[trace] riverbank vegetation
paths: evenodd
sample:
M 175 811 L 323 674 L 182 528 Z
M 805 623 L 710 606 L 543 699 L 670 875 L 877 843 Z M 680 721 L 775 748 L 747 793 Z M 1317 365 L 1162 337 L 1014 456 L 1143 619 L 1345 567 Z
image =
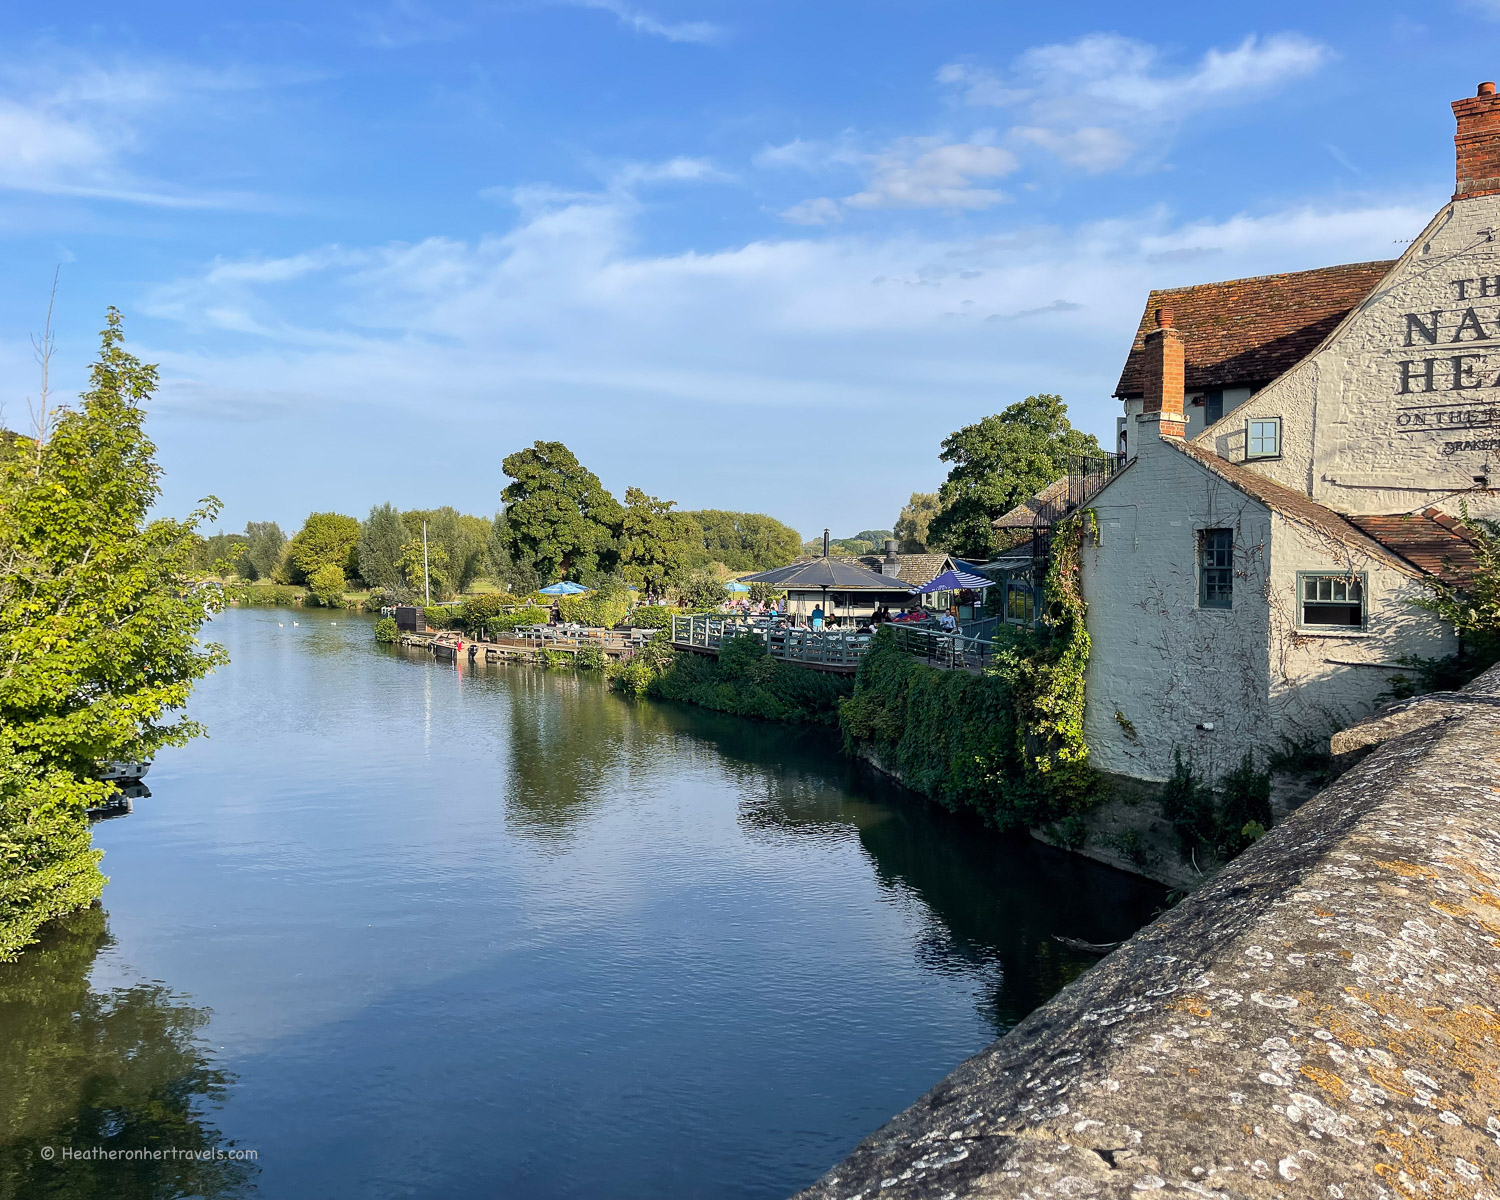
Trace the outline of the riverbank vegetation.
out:
M 464 514 L 451 507 L 402 511 L 387 503 L 373 506 L 364 520 L 334 512 L 312 513 L 291 539 L 273 522 L 250 522 L 243 533 L 220 533 L 194 540 L 191 564 L 200 575 L 223 579 L 233 587 L 232 597 L 246 603 L 312 603 L 335 607 L 449 600 L 494 591 L 520 598 L 564 577 L 597 589 L 612 580 L 635 587 L 648 601 L 680 596 L 691 607 L 722 601 L 728 575 L 789 564 L 802 552 L 799 533 L 767 515 L 723 510 L 677 511 L 674 503 L 629 487 L 622 505 L 563 443 L 540 441 L 503 459 L 507 483 L 501 494 L 503 509 L 491 519 Z
M 883 629 L 859 666 L 852 694 L 840 704 L 840 725 L 851 752 L 865 751 L 909 785 L 954 810 L 970 809 L 999 829 L 1052 822 L 1083 811 L 1098 797 L 1099 789 L 1082 735 L 1084 674 L 1090 647 L 1078 585 L 1078 553 L 1086 516 L 1078 516 L 1057 526 L 1044 591 L 1044 618 L 1034 632 L 1002 627 L 993 662 L 980 674 L 935 669 L 918 661 L 897 646 L 893 629 Z
M 220 602 L 216 589 L 197 591 L 190 584 L 201 526 L 213 521 L 218 503 L 210 498 L 184 520 L 148 516 L 160 493 L 155 448 L 144 432 L 145 405 L 156 389 L 157 371 L 124 350 L 120 315 L 110 308 L 99 354 L 77 407 L 49 411 L 45 386 L 33 437 L 8 439 L 0 463 L 0 959 L 10 958 L 34 940 L 41 923 L 97 900 L 105 881 L 89 833 L 87 813 L 110 789 L 94 778 L 111 761 L 148 760 L 164 746 L 183 744 L 202 730 L 180 714 L 195 682 L 226 659 L 221 648 L 197 643 L 199 627 Z

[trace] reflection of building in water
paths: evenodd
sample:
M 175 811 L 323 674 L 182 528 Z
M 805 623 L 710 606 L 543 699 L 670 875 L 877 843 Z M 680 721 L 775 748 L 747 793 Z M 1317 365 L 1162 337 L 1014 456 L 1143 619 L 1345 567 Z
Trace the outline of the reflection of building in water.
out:
M 1121 458 L 1062 492 L 1066 503 L 1039 503 L 1000 520 L 1030 527 L 1052 525 L 1066 508 L 1094 510 L 1081 559 L 1091 641 L 1085 732 L 1096 766 L 1149 780 L 1166 778 L 1178 747 L 1209 775 L 1218 777 L 1250 751 L 1262 761 L 1281 744 L 1319 738 L 1375 708 L 1406 656 L 1436 657 L 1456 650 L 1454 632 L 1416 604 L 1436 577 L 1461 582 L 1475 569 L 1461 514 L 1500 515 L 1494 483 L 1500 456 L 1500 100 L 1488 83 L 1453 107 L 1457 120 L 1457 191 L 1398 259 L 1152 292 L 1119 381 Z M 1031 550 L 1016 550 L 1016 572 L 1028 585 Z M 1016 611 L 1030 619 L 1024 590 Z
M 251 1192 L 255 1166 L 243 1161 L 188 1158 L 186 1154 L 236 1150 L 204 1116 L 204 1107 L 222 1102 L 232 1078 L 214 1067 L 200 1038 L 210 1016 L 156 982 L 95 992 L 88 979 L 97 953 L 110 944 L 104 912 L 95 907 L 49 923 L 40 942 L 13 963 L 0 964 L 0 1197 L 56 1196 L 72 1200 L 192 1196 L 233 1197 Z M 172 1148 L 183 1155 L 159 1160 L 65 1159 L 62 1148 L 114 1151 Z M 51 1163 L 41 1156 L 43 1146 L 54 1150 Z

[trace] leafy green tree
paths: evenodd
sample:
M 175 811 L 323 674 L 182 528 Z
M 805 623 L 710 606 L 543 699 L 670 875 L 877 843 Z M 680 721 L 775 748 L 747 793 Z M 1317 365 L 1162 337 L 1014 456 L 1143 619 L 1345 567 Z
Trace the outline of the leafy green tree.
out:
M 449 505 L 437 509 L 408 511 L 402 514 L 408 539 L 421 540 L 422 524 L 426 520 L 429 549 L 435 545 L 443 549 L 445 557 L 445 571 L 453 592 L 465 591 L 488 570 L 489 564 L 487 544 L 491 523 L 483 518 L 462 514 Z
M 400 564 L 402 551 L 410 535 L 400 513 L 389 502 L 371 508 L 368 516 L 361 526 L 357 543 L 358 574 L 369 587 L 389 591 L 405 588 L 406 583 Z
M 488 568 L 490 577 L 516 595 L 523 596 L 535 592 L 542 582 L 532 564 L 512 553 L 508 522 L 502 512 L 494 517 L 487 535 Z
M 433 601 L 450 599 L 455 589 L 450 575 L 446 548 L 429 540 L 425 560 L 425 576 L 423 544 L 419 537 L 407 542 L 403 548 L 399 563 L 406 585 L 417 599 L 425 601 L 426 593 L 429 588 Z
M 102 762 L 151 758 L 162 746 L 183 744 L 202 730 L 181 713 L 194 683 L 226 659 L 222 648 L 196 641 L 207 612 L 219 606 L 218 592 L 193 590 L 191 563 L 196 531 L 213 519 L 219 504 L 210 497 L 185 520 L 148 516 L 160 493 L 155 448 L 144 433 L 144 404 L 156 389 L 157 371 L 124 350 L 120 315 L 112 307 L 80 406 L 60 412 L 47 437 L 30 441 L 0 463 L 0 919 L 0 948 L 26 944 L 39 922 L 97 898 L 103 881 L 89 846 L 85 809 L 100 791 L 90 780 Z
M 237 564 L 239 571 L 245 578 L 253 580 L 270 580 L 284 556 L 287 540 L 277 522 L 248 522 L 245 529 L 245 549 Z
M 697 525 L 699 548 L 692 561 L 692 565 L 706 565 L 713 562 L 720 562 L 731 571 L 758 571 L 789 564 L 802 553 L 801 538 L 797 531 L 764 514 L 719 510 L 695 510 L 680 514 Z
M 243 534 L 231 533 L 218 533 L 206 538 L 195 536 L 190 564 L 193 571 L 201 575 L 227 575 L 235 569 L 245 550 L 247 539 Z
M 639 488 L 627 488 L 619 539 L 619 558 L 625 579 L 643 589 L 648 598 L 654 599 L 663 594 L 669 582 L 678 577 L 692 557 L 695 527 L 680 514 L 673 512 L 674 502 L 661 500 L 646 494 Z
M 594 474 L 583 467 L 563 443 L 538 441 L 531 447 L 505 457 L 501 468 L 512 481 L 502 492 L 511 554 L 530 562 L 542 577 L 554 582 L 562 577 L 612 569 L 615 559 L 614 536 L 622 517 L 620 506 Z
M 928 549 L 928 535 L 930 522 L 940 509 L 938 494 L 914 492 L 901 511 L 894 528 L 893 534 L 898 541 L 898 553 L 925 553 Z
M 309 596 L 317 605 L 330 608 L 343 608 L 345 604 L 344 592 L 346 585 L 346 579 L 343 571 L 332 563 L 318 568 L 308 579 Z
M 1066 407 L 1059 395 L 1033 395 L 975 424 L 961 428 L 942 442 L 941 460 L 953 464 L 939 491 L 940 510 L 929 523 L 929 544 L 967 558 L 987 558 L 1000 547 L 991 522 L 1067 473 L 1069 454 L 1103 456 L 1097 439 L 1070 426 Z
M 630 596 L 624 581 L 617 577 L 604 576 L 589 593 L 558 598 L 559 612 L 565 620 L 576 622 L 590 628 L 612 629 L 624 621 L 631 608 Z
M 311 513 L 302 528 L 293 538 L 288 549 L 288 561 L 292 569 L 291 583 L 305 583 L 322 567 L 331 565 L 339 568 L 347 577 L 358 574 L 357 548 L 361 525 L 355 518 L 337 513 Z

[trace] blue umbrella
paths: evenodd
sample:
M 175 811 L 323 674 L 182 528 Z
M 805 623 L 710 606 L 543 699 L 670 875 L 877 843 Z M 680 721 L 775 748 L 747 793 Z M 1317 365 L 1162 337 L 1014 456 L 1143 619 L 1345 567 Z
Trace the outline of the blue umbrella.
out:
M 751 590 L 749 586 L 737 581 L 733 581 L 727 584 L 727 591 L 737 593 L 747 593 Z
M 539 594 L 554 596 L 563 596 L 580 594 L 591 590 L 583 585 L 570 581 L 564 581 L 539 589 Z

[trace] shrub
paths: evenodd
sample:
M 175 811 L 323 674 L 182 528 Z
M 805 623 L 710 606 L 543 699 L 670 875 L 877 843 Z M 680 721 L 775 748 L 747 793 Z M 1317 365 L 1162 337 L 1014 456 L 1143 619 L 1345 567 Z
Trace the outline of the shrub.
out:
M 482 630 L 488 628 L 490 622 L 502 615 L 506 607 L 504 598 L 494 593 L 470 597 L 458 612 L 457 619 L 463 629 L 472 635 L 476 635 Z
M 460 611 L 436 605 L 424 608 L 424 621 L 429 628 L 441 630 L 456 626 L 456 622 L 461 619 Z
M 704 610 L 717 609 L 727 598 L 728 594 L 724 582 L 708 570 L 701 569 L 691 572 L 677 587 L 680 602 L 683 607 Z
M 485 629 L 491 636 L 512 631 L 521 626 L 546 624 L 550 616 L 550 609 L 538 606 L 531 606 L 503 612 L 485 622 Z
M 791 665 L 769 657 L 759 636 L 748 635 L 725 640 L 716 659 L 692 654 L 676 655 L 669 666 L 649 682 L 645 693 L 654 698 L 686 702 L 736 715 L 776 721 L 831 724 L 838 719 L 838 702 L 852 691 L 851 679 Z M 667 638 L 662 632 L 652 644 Z
M 346 582 L 344 571 L 339 567 L 331 564 L 318 567 L 308 579 L 308 596 L 317 605 L 330 608 L 343 608 L 345 604 L 344 590 Z
M 670 629 L 672 617 L 683 613 L 681 609 L 664 605 L 639 605 L 630 612 L 628 624 L 633 628 Z
M 622 582 L 612 577 L 604 577 L 593 590 L 587 593 L 559 598 L 558 606 L 562 618 L 591 628 L 612 629 L 622 622 L 631 610 L 630 594 Z
M 1252 754 L 1247 751 L 1238 767 L 1224 776 L 1219 785 L 1220 799 L 1217 817 L 1217 849 L 1222 857 L 1232 857 L 1243 850 L 1266 831 L 1272 823 L 1270 800 L 1270 771 L 1256 771 Z
M 376 622 L 374 629 L 375 640 L 379 643 L 393 643 L 399 640 L 399 631 L 394 619 L 390 617 L 385 617 Z
M 569 667 L 573 665 L 573 655 L 565 651 L 549 649 L 543 649 L 540 656 L 542 664 L 549 668 Z
M 578 650 L 574 656 L 574 665 L 577 670 L 584 671 L 606 671 L 610 661 L 604 651 L 596 646 L 588 646 Z
M 1183 760 L 1179 748 L 1174 750 L 1174 771 L 1162 788 L 1159 800 L 1163 815 L 1172 824 L 1183 857 L 1187 858 L 1199 849 L 1213 850 L 1217 826 L 1212 791 Z

